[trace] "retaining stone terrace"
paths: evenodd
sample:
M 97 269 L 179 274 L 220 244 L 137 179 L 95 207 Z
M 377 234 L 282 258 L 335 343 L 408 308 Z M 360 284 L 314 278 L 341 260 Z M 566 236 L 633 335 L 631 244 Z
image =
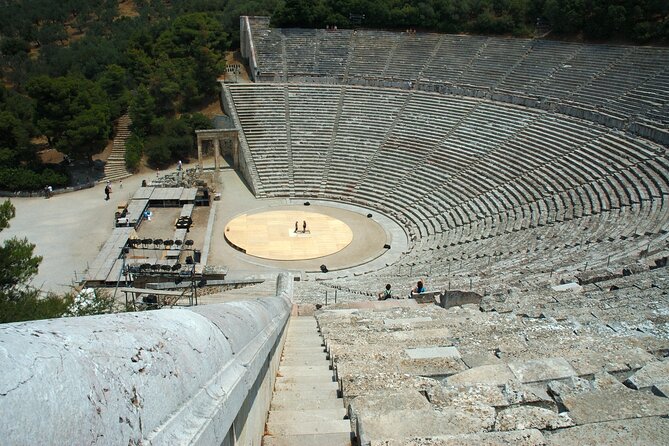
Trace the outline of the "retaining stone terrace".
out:
M 386 302 L 330 306 L 316 315 L 359 445 L 530 444 L 598 443 L 600 437 L 625 443 L 662 444 L 669 440 L 669 425 L 663 420 L 669 412 L 669 400 L 661 392 L 669 378 L 665 353 L 669 347 L 668 273 L 665 267 L 624 278 L 615 278 L 584 286 L 584 292 L 516 292 L 483 297 L 479 305 L 470 304 L 445 310 L 433 305 L 393 307 Z M 601 424 L 606 422 L 614 431 L 603 433 Z
M 610 116 L 626 120 L 654 121 L 665 124 L 669 121 L 668 108 L 669 75 L 666 69 L 669 63 L 669 48 L 582 44 L 544 40 L 420 33 L 405 33 L 369 30 L 282 29 L 269 27 L 269 19 L 265 17 L 249 17 L 251 34 L 256 50 L 258 69 L 255 79 L 281 81 L 311 77 L 313 81 L 356 83 L 362 80 L 374 80 L 406 86 L 410 83 L 434 83 L 470 87 L 475 91 L 509 93 L 542 101 L 559 101 L 588 109 L 601 111 Z

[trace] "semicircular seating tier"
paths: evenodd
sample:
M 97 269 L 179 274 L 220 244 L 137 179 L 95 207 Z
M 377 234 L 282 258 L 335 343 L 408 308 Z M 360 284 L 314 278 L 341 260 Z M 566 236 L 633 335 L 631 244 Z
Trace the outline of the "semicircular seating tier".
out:
M 349 84 L 369 84 L 426 89 L 455 89 L 472 95 L 483 94 L 509 95 L 507 101 L 536 101 L 539 106 L 554 106 L 558 104 L 571 114 L 581 115 L 596 110 L 599 120 L 608 120 L 622 126 L 636 120 L 659 128 L 669 123 L 669 48 L 614 45 L 597 45 L 533 39 L 361 30 L 286 29 L 270 28 L 268 17 L 248 17 L 248 27 L 255 54 L 256 70 L 252 77 L 259 81 L 301 81 Z
M 254 187 L 259 197 L 297 197 L 342 200 L 383 211 L 403 225 L 412 242 L 412 249 L 399 264 L 430 268 L 430 274 L 469 270 L 490 267 L 491 260 L 512 262 L 507 269 L 519 271 L 524 263 L 541 263 L 543 272 L 588 260 L 582 256 L 584 249 L 593 251 L 590 268 L 596 263 L 627 260 L 650 242 L 664 246 L 669 228 L 669 159 L 666 147 L 622 131 L 558 113 L 497 102 L 481 98 L 451 96 L 414 90 L 333 85 L 263 83 L 224 86 L 224 94 L 242 134 L 242 149 L 250 158 Z M 546 256 L 546 250 L 561 249 L 559 256 Z

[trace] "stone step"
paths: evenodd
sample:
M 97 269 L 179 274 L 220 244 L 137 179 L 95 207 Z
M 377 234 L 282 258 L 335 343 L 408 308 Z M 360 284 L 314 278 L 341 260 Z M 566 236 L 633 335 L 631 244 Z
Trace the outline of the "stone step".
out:
M 320 352 L 325 352 L 325 349 L 323 345 L 315 346 L 317 345 L 309 346 L 291 345 L 291 349 L 286 349 L 284 343 L 284 352 L 288 351 L 292 353 L 297 353 L 297 354 L 301 353 Z
M 276 383 L 274 388 L 275 392 L 278 391 L 288 390 L 301 391 L 337 391 L 339 387 L 337 382 L 331 381 L 333 382 L 306 383 L 300 382 L 288 382 Z
M 305 333 L 307 333 L 311 334 L 311 333 L 320 335 L 320 333 L 316 327 L 297 326 L 293 326 L 288 328 L 287 331 L 288 334 L 293 334 L 297 335 Z
M 336 400 L 338 391 L 332 388 L 312 390 L 303 388 L 299 390 L 288 386 L 275 389 L 273 400 L 279 403 L 297 399 L 305 401 L 312 401 L 316 403 L 323 400 L 329 399 Z M 341 406 L 342 401 L 339 401 Z
M 288 365 L 286 366 L 280 365 L 279 370 L 280 374 L 284 377 L 293 376 L 297 377 L 310 376 L 328 376 L 332 375 L 332 371 L 326 363 L 321 365 L 313 366 L 292 366 Z
M 284 349 L 288 348 L 291 349 L 295 347 L 303 347 L 307 346 L 316 347 L 320 347 L 323 343 L 323 339 L 317 335 L 312 335 L 310 334 L 298 340 L 296 339 L 290 340 L 289 337 L 286 341 L 284 345 Z
M 263 446 L 312 446 L 316 445 L 321 446 L 351 446 L 351 437 L 350 433 L 342 433 L 316 434 L 293 435 L 277 437 L 267 435 L 263 437 Z
M 267 423 L 266 431 L 271 435 L 276 436 L 313 434 L 350 433 L 350 424 L 348 420 L 328 420 L 330 421 L 310 422 L 288 423 Z
M 299 393 L 286 394 L 285 396 L 275 395 L 270 405 L 270 410 L 301 410 L 324 409 L 337 409 L 343 406 L 343 399 L 335 399 L 332 393 L 321 397 L 321 399 L 307 399 L 309 392 L 304 392 L 297 394 Z M 322 392 L 311 392 L 314 394 L 322 395 Z
M 277 376 L 276 383 L 295 384 L 295 383 L 306 384 L 311 384 L 336 382 L 333 378 L 332 372 L 331 370 L 329 376 L 324 375 L 306 376 Z
M 327 361 L 327 356 L 326 352 L 322 351 L 314 352 L 296 352 L 288 351 L 284 350 L 282 357 L 282 361 L 295 360 L 304 360 L 323 361 Z
M 321 356 L 323 357 L 317 359 L 309 358 L 283 358 L 281 361 L 281 366 L 318 366 L 325 365 L 331 371 L 329 368 L 331 363 L 325 359 L 325 356 Z
M 346 416 L 346 409 L 342 406 L 341 408 L 333 409 L 321 409 L 299 410 L 285 410 L 271 411 L 268 416 L 267 423 L 276 423 L 278 424 L 292 422 L 290 423 L 313 422 L 339 420 L 344 420 Z

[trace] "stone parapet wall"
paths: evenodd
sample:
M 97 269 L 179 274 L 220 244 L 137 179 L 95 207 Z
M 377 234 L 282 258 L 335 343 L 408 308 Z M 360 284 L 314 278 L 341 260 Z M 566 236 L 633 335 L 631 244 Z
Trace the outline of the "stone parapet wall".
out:
M 257 174 L 255 170 L 252 155 L 243 132 L 239 132 L 239 163 L 238 170 L 242 175 L 252 193 L 257 196 Z M 224 83 L 221 83 L 221 102 L 224 113 L 232 119 L 236 128 L 241 129 L 241 124 L 240 124 L 234 103 Z
M 282 346 L 286 324 L 290 314 L 290 277 L 279 278 L 276 297 L 198 307 L 191 310 L 176 309 L 6 324 L 0 328 L 0 411 L 12 417 L 4 417 L 0 423 L 4 444 L 15 444 L 259 444 Z
M 256 80 L 257 66 L 256 56 L 250 24 L 248 16 L 240 16 L 240 48 L 241 56 L 248 62 L 251 79 Z

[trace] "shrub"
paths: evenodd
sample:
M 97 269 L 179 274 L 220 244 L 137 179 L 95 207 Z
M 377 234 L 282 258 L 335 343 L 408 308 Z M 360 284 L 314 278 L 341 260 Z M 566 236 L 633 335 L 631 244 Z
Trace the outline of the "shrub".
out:
M 134 172 L 138 171 L 139 166 L 144 150 L 144 142 L 139 136 L 133 135 L 126 141 L 125 150 L 125 161 L 126 167 L 129 171 Z
M 148 158 L 148 162 L 151 167 L 159 168 L 168 166 L 172 159 L 170 150 L 165 143 L 166 142 L 164 137 L 152 137 L 147 140 L 144 147 Z

